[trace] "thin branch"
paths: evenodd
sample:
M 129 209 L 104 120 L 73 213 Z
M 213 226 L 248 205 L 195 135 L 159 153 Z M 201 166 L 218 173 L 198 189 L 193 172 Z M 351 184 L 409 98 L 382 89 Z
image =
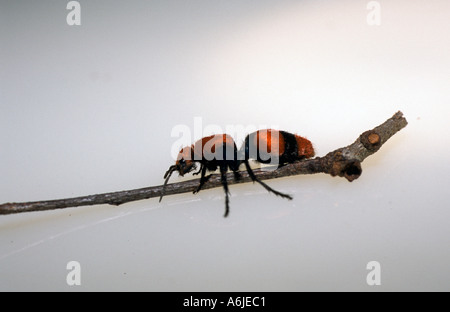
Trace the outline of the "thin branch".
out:
M 364 159 L 373 154 L 392 136 L 407 125 L 407 121 L 399 111 L 382 124 L 361 134 L 356 141 L 348 146 L 335 150 L 322 157 L 296 162 L 272 171 L 262 170 L 254 170 L 255 175 L 262 180 L 304 174 L 326 173 L 335 176 L 345 177 L 350 182 L 358 178 L 362 174 L 361 163 Z M 57 209 L 72 207 L 103 204 L 120 205 L 128 202 L 146 199 L 160 196 L 164 187 L 160 185 L 145 188 L 100 194 L 65 199 L 19 203 L 7 203 L 0 205 L 0 214 L 6 214 Z M 199 179 L 190 180 L 166 185 L 165 196 L 189 192 L 193 192 L 199 184 Z M 247 172 L 242 171 L 240 180 L 236 181 L 232 172 L 227 175 L 228 185 L 252 181 Z M 213 175 L 202 189 L 221 187 L 220 175 Z

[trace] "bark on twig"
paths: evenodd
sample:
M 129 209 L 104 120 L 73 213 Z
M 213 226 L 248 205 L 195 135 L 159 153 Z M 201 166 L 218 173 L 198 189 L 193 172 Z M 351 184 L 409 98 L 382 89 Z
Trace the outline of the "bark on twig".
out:
M 373 154 L 392 136 L 408 124 L 400 110 L 382 124 L 361 134 L 354 143 L 331 152 L 323 157 L 319 157 L 290 164 L 273 171 L 255 170 L 255 175 L 262 180 L 270 179 L 303 174 L 325 173 L 335 176 L 345 177 L 350 182 L 358 178 L 362 172 L 361 163 L 364 159 Z M 146 199 L 160 196 L 164 187 L 160 185 L 145 188 L 100 194 L 65 199 L 19 203 L 7 203 L 0 205 L 0 214 L 6 214 L 57 209 L 72 207 L 103 204 L 120 205 L 128 202 Z M 164 196 L 195 191 L 199 183 L 199 179 L 191 180 L 167 185 L 164 192 Z M 236 182 L 233 173 L 229 173 L 227 177 L 229 185 L 239 183 L 252 182 L 247 172 L 241 171 L 242 178 Z M 213 175 L 202 189 L 221 187 L 220 175 Z

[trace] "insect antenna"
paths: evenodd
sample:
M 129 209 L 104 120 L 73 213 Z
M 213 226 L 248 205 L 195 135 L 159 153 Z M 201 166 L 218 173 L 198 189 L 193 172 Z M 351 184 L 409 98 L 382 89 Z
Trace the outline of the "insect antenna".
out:
M 172 174 L 176 169 L 178 167 L 175 165 L 173 165 L 169 167 L 169 168 L 166 172 L 164 176 L 165 181 L 163 185 L 163 188 L 159 201 L 160 203 L 162 199 L 165 194 L 165 188 Z

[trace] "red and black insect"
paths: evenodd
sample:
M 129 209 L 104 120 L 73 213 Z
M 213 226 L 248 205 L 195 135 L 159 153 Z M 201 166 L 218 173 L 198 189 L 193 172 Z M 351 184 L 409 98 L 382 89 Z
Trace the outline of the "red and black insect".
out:
M 244 163 L 247 171 L 252 180 L 257 182 L 269 191 L 284 198 L 293 199 L 290 195 L 281 193 L 273 189 L 256 177 L 249 164 L 249 158 L 265 164 L 275 164 L 280 167 L 293 162 L 312 157 L 315 155 L 314 149 L 311 142 L 305 138 L 288 132 L 270 129 L 259 130 L 248 135 L 245 139 L 244 144 L 239 151 L 240 157 Z
M 240 163 L 237 157 L 237 148 L 235 143 L 231 136 L 224 134 L 207 136 L 199 140 L 192 145 L 184 148 L 179 152 L 175 165 L 170 166 L 164 176 L 165 180 L 164 187 L 166 186 L 171 175 L 174 171 L 178 171 L 181 176 L 196 169 L 198 163 L 200 164 L 200 168 L 194 175 L 201 173 L 200 183 L 194 194 L 200 191 L 203 185 L 207 182 L 211 175 L 206 176 L 206 171 L 216 171 L 219 167 L 221 175 L 221 182 L 224 188 L 225 194 L 225 217 L 227 217 L 229 212 L 229 193 L 226 175 L 228 169 L 234 172 L 235 178 L 239 179 L 240 175 L 238 171 Z M 160 196 L 160 202 L 164 194 Z
M 292 196 L 276 191 L 256 177 L 249 164 L 249 160 L 253 159 L 259 162 L 267 164 L 269 163 L 276 164 L 280 167 L 286 164 L 314 156 L 314 150 L 310 141 L 300 136 L 283 131 L 267 129 L 257 131 L 248 135 L 245 140 L 244 144 L 238 152 L 235 142 L 229 135 L 223 134 L 213 135 L 200 139 L 192 145 L 181 149 L 177 157 L 175 165 L 170 166 L 164 176 L 165 181 L 164 188 L 167 184 L 173 172 L 178 171 L 181 176 L 196 169 L 197 163 L 201 164 L 199 170 L 194 175 L 201 173 L 200 183 L 194 193 L 199 192 L 204 184 L 207 182 L 211 175 L 206 176 L 206 171 L 216 171 L 219 167 L 221 175 L 221 180 L 225 193 L 225 212 L 224 217 L 227 217 L 229 213 L 229 192 L 226 174 L 229 169 L 234 173 L 235 179 L 240 179 L 239 166 L 244 163 L 247 171 L 252 180 L 257 182 L 263 186 L 266 190 L 284 198 L 292 199 Z M 161 201 L 164 194 L 164 190 L 159 200 Z

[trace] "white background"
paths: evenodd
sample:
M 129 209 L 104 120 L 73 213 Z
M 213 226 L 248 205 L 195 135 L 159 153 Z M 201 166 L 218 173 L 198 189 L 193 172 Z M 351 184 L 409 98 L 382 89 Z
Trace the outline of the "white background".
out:
M 371 26 L 366 22 L 368 1 L 81 1 L 81 26 L 67 26 L 67 1 L 0 1 L 0 203 L 55 199 L 160 185 L 164 172 L 173 164 L 171 131 L 177 124 L 194 128 L 194 117 L 201 117 L 204 125 L 275 126 L 310 138 L 319 156 L 353 142 L 361 132 L 373 128 L 401 109 L 410 124 L 363 163 L 363 175 L 353 183 L 326 175 L 302 176 L 267 181 L 273 188 L 294 195 L 294 201 L 283 200 L 250 183 L 231 186 L 231 214 L 223 219 L 224 197 L 222 188 L 180 195 L 135 202 L 116 207 L 106 205 L 0 216 L 0 290 L 290 291 L 317 290 L 395 291 L 450 290 L 449 120 L 450 106 L 450 5 L 448 1 L 381 0 L 381 26 Z M 366 285 L 367 264 L 372 259 L 381 263 L 381 286 Z M 66 285 L 67 263 L 73 259 L 81 264 L 81 286 Z M 173 182 L 181 180 L 174 174 Z

